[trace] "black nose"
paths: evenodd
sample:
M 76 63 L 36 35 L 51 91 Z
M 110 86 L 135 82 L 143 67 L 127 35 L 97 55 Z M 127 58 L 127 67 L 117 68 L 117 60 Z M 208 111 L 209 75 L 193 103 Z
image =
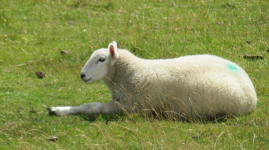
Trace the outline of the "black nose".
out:
M 81 73 L 83 74 L 80 75 L 82 79 L 85 77 L 85 74 Z

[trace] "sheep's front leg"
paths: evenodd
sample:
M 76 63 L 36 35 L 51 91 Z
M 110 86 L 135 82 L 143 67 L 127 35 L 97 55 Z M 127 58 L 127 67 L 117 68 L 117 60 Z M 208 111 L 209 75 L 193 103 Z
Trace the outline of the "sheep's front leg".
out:
M 115 101 L 111 101 L 107 103 L 90 103 L 83 105 L 75 107 L 67 106 L 61 107 L 63 106 L 57 107 L 52 107 L 48 108 L 49 114 L 58 116 L 71 115 L 80 114 L 84 114 L 88 115 L 100 113 L 109 113 L 109 114 L 113 113 L 122 112 L 122 110 L 118 103 L 113 102 Z

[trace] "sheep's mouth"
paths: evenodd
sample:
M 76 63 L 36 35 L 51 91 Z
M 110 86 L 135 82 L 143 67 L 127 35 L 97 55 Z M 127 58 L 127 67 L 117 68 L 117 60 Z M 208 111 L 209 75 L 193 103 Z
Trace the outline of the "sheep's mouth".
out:
M 87 80 L 84 80 L 84 82 L 87 82 L 91 80 L 93 78 L 91 78 Z

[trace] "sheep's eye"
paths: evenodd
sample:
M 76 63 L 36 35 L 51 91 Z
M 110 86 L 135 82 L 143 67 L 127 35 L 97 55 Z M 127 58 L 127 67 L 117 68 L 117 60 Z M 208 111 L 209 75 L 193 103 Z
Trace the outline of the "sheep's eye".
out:
M 99 62 L 103 62 L 107 59 L 103 58 L 100 58 L 97 63 Z

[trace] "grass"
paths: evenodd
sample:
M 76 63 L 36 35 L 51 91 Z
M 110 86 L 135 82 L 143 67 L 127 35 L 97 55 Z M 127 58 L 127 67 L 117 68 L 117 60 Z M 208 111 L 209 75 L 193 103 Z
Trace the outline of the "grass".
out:
M 269 83 L 268 58 L 266 51 L 269 47 L 268 38 L 269 2 L 264 0 L 229 0 L 225 1 L 217 0 L 204 1 L 188 0 L 163 0 L 153 1 L 141 0 L 121 1 L 111 0 L 107 1 L 101 0 L 73 0 L 65 1 L 57 0 L 53 1 L 27 0 L 14 1 L 2 0 L 0 8 L 0 124 L 0 149 L 268 149 L 269 145 L 268 88 Z M 172 58 L 186 55 L 203 54 L 210 54 L 217 55 L 235 62 L 241 66 L 248 73 L 254 84 L 259 100 L 254 112 L 246 116 L 234 118 L 225 118 L 220 121 L 193 121 L 189 122 L 160 119 L 148 119 L 141 115 L 119 115 L 113 116 L 99 115 L 94 121 L 90 121 L 84 116 L 50 117 L 45 109 L 51 106 L 75 106 L 93 102 L 108 102 L 111 98 L 108 90 L 102 81 L 96 82 L 89 85 L 83 83 L 79 78 L 80 70 L 93 51 L 101 47 L 105 47 L 113 40 L 117 41 L 120 48 L 128 49 L 137 56 L 150 59 L 165 58 Z M 243 58 L 243 54 L 254 55 L 262 55 L 265 60 L 248 60 Z M 47 76 L 43 79 L 38 79 L 34 71 L 43 71 Z M 46 138 L 54 134 L 59 140 L 53 143 Z M 60 55 L 62 49 L 70 49 L 71 55 Z M 30 113 L 32 109 L 36 113 Z

